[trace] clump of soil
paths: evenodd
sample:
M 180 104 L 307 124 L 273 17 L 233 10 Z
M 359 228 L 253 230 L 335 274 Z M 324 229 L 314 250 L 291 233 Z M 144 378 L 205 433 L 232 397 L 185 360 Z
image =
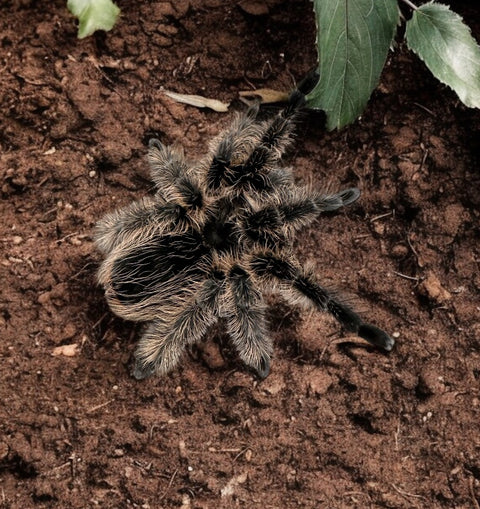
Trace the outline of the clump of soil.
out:
M 140 328 L 115 318 L 106 306 L 94 277 L 100 258 L 92 246 L 91 228 L 104 213 L 150 192 L 145 156 L 147 140 L 154 135 L 166 143 L 182 143 L 191 158 L 204 154 L 206 142 L 231 120 L 234 111 L 246 108 L 238 99 L 238 91 L 262 87 L 289 90 L 315 63 L 313 14 L 308 0 L 119 2 L 123 16 L 113 31 L 78 41 L 74 22 L 62 1 L 10 0 L 0 6 L 0 91 L 1 261 L 2 291 L 0 299 L 0 506 L 6 508 L 49 507 L 274 507 L 439 507 L 478 508 L 480 496 L 480 404 L 479 147 L 480 115 L 466 108 L 401 46 L 390 61 L 362 119 L 340 132 L 325 133 L 320 115 L 308 115 L 299 130 L 298 143 L 286 162 L 295 166 L 298 178 L 319 187 L 361 187 L 361 201 L 344 212 L 321 220 L 299 236 L 296 248 L 302 261 L 314 264 L 323 282 L 356 297 L 363 315 L 397 337 L 397 347 L 387 356 L 343 332 L 328 317 L 299 311 L 274 298 L 268 311 L 276 348 L 270 377 L 259 383 L 236 358 L 221 330 L 216 331 L 169 376 L 137 382 L 129 374 L 129 361 Z M 232 102 L 230 113 L 220 114 L 175 103 L 161 89 L 197 94 Z M 478 39 L 480 35 L 480 16 L 467 3 L 456 2 L 453 8 L 464 15 Z

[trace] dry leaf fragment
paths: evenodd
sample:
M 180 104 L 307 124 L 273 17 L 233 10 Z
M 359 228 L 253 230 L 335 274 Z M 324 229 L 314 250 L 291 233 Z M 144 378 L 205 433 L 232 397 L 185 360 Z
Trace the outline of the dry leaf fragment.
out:
M 191 105 L 200 108 L 206 107 L 215 111 L 220 112 L 228 112 L 229 103 L 225 103 L 220 101 L 216 99 L 207 98 L 202 96 L 197 95 L 183 94 L 165 90 L 164 92 L 167 96 L 176 101 L 185 104 Z
M 53 349 L 52 355 L 55 356 L 60 356 L 62 355 L 68 357 L 72 357 L 78 354 L 78 344 L 76 343 L 74 344 L 68 344 L 59 346 Z
M 260 97 L 261 101 L 266 104 L 271 103 L 284 102 L 288 101 L 289 93 L 285 91 L 281 91 L 268 88 L 261 88 L 256 90 L 248 91 L 240 91 L 239 93 L 240 97 Z
M 222 498 L 232 496 L 235 492 L 235 488 L 239 485 L 244 484 L 247 480 L 249 473 L 245 472 L 231 478 L 227 483 L 220 491 L 221 496 Z

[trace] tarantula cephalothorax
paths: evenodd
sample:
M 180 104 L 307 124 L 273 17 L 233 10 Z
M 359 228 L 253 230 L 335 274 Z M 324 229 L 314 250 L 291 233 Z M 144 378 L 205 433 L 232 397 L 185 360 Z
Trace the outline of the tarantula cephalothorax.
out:
M 295 184 L 291 170 L 278 165 L 280 158 L 291 141 L 298 115 L 304 104 L 304 95 L 298 90 L 292 93 L 286 108 L 268 121 L 257 121 L 258 107 L 252 107 L 212 143 L 208 156 L 198 164 L 188 165 L 181 150 L 166 146 L 156 139 L 150 140 L 148 158 L 156 193 L 106 215 L 97 225 L 95 241 L 98 248 L 106 257 L 99 270 L 98 280 L 103 285 L 110 308 L 122 318 L 147 323 L 135 353 L 134 377 L 141 379 L 155 374 L 165 374 L 176 366 L 186 346 L 200 340 L 211 325 L 220 317 L 225 321 L 227 331 L 241 359 L 262 377 L 268 376 L 273 346 L 267 330 L 262 291 L 278 290 L 292 301 L 329 312 L 348 330 L 389 352 L 395 343 L 383 330 L 365 322 L 348 306 L 319 284 L 315 276 L 303 268 L 292 253 L 292 242 L 296 231 L 312 222 L 324 211 L 332 211 L 354 202 L 359 196 L 359 189 L 352 188 L 336 193 L 321 194 Z

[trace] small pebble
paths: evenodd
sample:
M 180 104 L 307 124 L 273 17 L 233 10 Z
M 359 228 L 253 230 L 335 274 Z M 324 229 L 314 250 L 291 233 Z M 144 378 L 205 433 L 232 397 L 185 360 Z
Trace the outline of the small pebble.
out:
M 179 452 L 179 456 L 184 459 L 186 459 L 188 456 L 186 448 L 186 445 L 184 440 L 180 440 L 178 444 Z
M 219 347 L 215 342 L 211 341 L 205 341 L 207 342 L 202 342 L 199 348 L 202 358 L 209 368 L 214 369 L 219 369 L 225 366 L 226 364 Z
M 393 257 L 398 258 L 402 258 L 408 255 L 409 250 L 408 249 L 405 245 L 401 244 L 396 244 L 398 245 L 393 246 L 392 251 L 391 253 Z
M 18 245 L 22 243 L 23 242 L 23 238 L 19 236 L 15 236 L 12 238 L 12 242 L 14 245 Z
M 373 228 L 378 235 L 383 235 L 385 232 L 385 224 L 379 222 L 375 222 L 373 225 Z
M 439 303 L 443 303 L 451 299 L 452 297 L 451 293 L 447 290 L 443 286 L 436 274 L 431 271 L 429 271 L 424 281 L 420 284 L 418 288 L 420 292 L 424 295 L 428 296 L 430 299 Z

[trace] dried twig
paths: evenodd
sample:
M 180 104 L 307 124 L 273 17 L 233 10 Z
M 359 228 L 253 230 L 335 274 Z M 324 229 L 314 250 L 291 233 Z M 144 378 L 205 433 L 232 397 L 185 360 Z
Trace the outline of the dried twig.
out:
M 163 493 L 159 498 L 158 500 L 159 502 L 165 498 L 169 490 L 172 485 L 175 478 L 178 472 L 178 469 L 176 469 L 173 473 L 166 488 Z
M 112 399 L 108 401 L 90 408 L 86 412 L 86 414 L 90 414 L 110 404 L 116 400 L 114 399 Z
M 475 495 L 474 488 L 474 480 L 473 476 L 470 476 L 469 479 L 469 489 L 473 504 L 475 509 L 480 509 L 480 506 Z
M 372 223 L 380 219 L 387 217 L 392 216 L 395 214 L 395 210 L 391 210 L 390 212 L 379 215 L 374 217 L 370 219 L 370 223 Z
M 435 113 L 431 110 L 424 106 L 416 102 L 413 103 L 413 104 L 430 114 L 432 117 L 436 117 Z
M 421 495 L 414 494 L 406 491 L 396 486 L 395 484 L 391 483 L 391 486 L 401 495 L 406 498 L 410 497 L 415 498 L 426 500 L 427 500 L 427 498 Z
M 412 280 L 418 283 L 420 280 L 418 277 L 414 277 L 406 275 L 402 273 L 396 271 L 392 271 L 392 272 L 400 277 L 410 280 Z

